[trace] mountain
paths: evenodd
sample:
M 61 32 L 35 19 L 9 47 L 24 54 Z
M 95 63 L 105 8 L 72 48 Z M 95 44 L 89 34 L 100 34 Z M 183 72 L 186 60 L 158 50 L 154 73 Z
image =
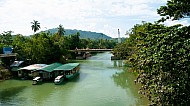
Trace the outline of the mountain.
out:
M 112 38 L 102 33 L 93 32 L 89 31 L 76 30 L 76 29 L 73 30 L 69 29 L 65 29 L 65 36 L 71 35 L 72 34 L 76 34 L 78 31 L 80 34 L 80 38 L 84 38 L 84 39 L 88 38 L 93 39 L 108 39 L 108 40 L 112 39 Z M 52 28 L 54 29 L 50 29 L 45 32 L 47 32 L 48 31 L 53 34 L 56 33 L 57 33 L 58 29 L 56 28 Z

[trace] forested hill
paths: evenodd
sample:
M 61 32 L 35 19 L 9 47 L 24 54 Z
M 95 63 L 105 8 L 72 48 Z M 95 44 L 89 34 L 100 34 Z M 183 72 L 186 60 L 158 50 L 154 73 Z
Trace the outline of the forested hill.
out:
M 65 29 L 65 36 L 71 35 L 72 34 L 76 34 L 78 31 L 80 34 L 80 38 L 84 38 L 97 39 L 109 39 L 107 40 L 111 39 L 112 39 L 112 38 L 102 33 L 100 33 L 88 31 L 77 30 L 75 29 L 73 30 L 69 29 Z M 54 34 L 55 33 L 59 30 L 56 28 L 51 29 L 47 30 L 51 32 L 50 33 Z

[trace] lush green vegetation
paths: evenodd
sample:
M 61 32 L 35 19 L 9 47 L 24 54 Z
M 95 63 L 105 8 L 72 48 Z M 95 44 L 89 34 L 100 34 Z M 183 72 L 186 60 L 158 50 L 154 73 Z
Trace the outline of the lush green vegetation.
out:
M 168 0 L 167 3 L 167 5 L 166 6 L 162 6 L 157 10 L 159 15 L 163 16 L 162 19 L 158 20 L 160 21 L 164 21 L 168 19 L 177 20 L 183 18 L 190 18 L 190 1 L 188 0 Z
M 190 94 L 189 89 L 190 85 L 189 80 L 190 82 L 190 66 L 189 62 L 190 58 L 190 26 L 175 25 L 169 27 L 158 23 L 158 22 L 154 23 L 150 23 L 142 22 L 141 24 L 137 24 L 133 27 L 129 33 L 130 37 L 123 43 L 118 45 L 114 49 L 114 54 L 119 57 L 126 59 L 127 64 L 130 64 L 133 71 L 138 74 L 136 82 L 141 83 L 142 87 L 140 89 L 139 93 L 147 96 L 150 101 L 150 105 L 169 105 L 173 106 L 177 105 L 184 106 L 190 104 Z M 171 0 L 167 2 L 167 6 L 162 6 L 158 11 L 162 16 L 166 16 L 166 19 L 170 18 L 174 19 L 179 19 L 185 17 L 190 16 L 189 11 L 190 13 L 189 6 L 190 8 L 189 1 L 175 0 Z M 174 9 L 173 10 L 173 6 L 181 7 L 183 11 Z M 184 6 L 182 7 L 183 3 L 186 3 L 187 9 Z M 181 6 L 178 6 L 180 2 Z
M 117 43 L 113 40 L 101 39 L 96 40 L 88 39 L 80 39 L 80 33 L 78 32 L 74 34 L 68 36 L 64 36 L 65 31 L 61 24 L 59 25 L 57 33 L 53 34 L 49 32 L 45 32 L 37 33 L 29 37 L 26 37 L 20 34 L 16 35 L 13 36 L 11 31 L 5 32 L 1 34 L 0 35 L 0 47 L 2 51 L 2 48 L 8 46 L 13 48 L 13 52 L 18 54 L 17 59 L 19 60 L 23 60 L 28 62 L 28 64 L 37 63 L 45 63 L 47 64 L 55 62 L 60 62 L 64 63 L 66 59 L 71 58 L 75 58 L 75 54 L 74 52 L 70 52 L 69 50 L 73 50 L 77 48 L 106 48 L 110 49 L 114 47 Z M 34 31 L 34 24 L 36 21 L 32 24 L 32 28 Z M 38 21 L 36 27 L 39 27 L 40 23 Z
M 10 79 L 9 78 L 11 74 L 9 70 L 4 68 L 3 66 L 0 66 L 0 80 L 4 79 L 2 80 L 6 79 Z
M 58 62 L 65 63 L 68 58 L 76 58 L 76 53 L 72 52 L 68 50 L 73 50 L 77 48 L 90 48 L 94 49 L 101 48 L 105 48 L 109 49 L 113 48 L 116 44 L 115 40 L 109 39 L 88 39 L 84 39 L 80 38 L 80 33 L 78 32 L 65 36 L 66 31 L 65 31 L 64 27 L 60 24 L 57 29 L 56 32 L 52 33 L 49 31 L 43 31 L 39 33 L 35 33 L 40 29 L 40 24 L 38 21 L 34 20 L 35 21 L 31 22 L 31 27 L 34 32 L 34 34 L 28 37 L 24 36 L 20 34 L 14 35 L 12 35 L 12 31 L 3 32 L 0 36 L 0 54 L 4 53 L 3 52 L 3 47 L 12 47 L 14 53 L 18 53 L 16 59 L 26 61 L 26 64 L 30 64 L 39 63 L 49 64 L 54 62 Z M 0 79 L 5 79 L 10 76 L 10 73 L 4 68 L 8 68 L 15 58 L 13 57 L 5 57 L 0 60 L 5 67 L 0 68 Z M 88 35 L 93 34 L 95 36 L 99 36 L 98 33 L 94 33 L 88 32 L 87 35 L 85 36 L 90 36 Z M 101 34 L 102 38 L 106 36 L 103 34 Z M 83 30 L 83 34 L 86 34 L 84 31 Z M 96 38 L 98 37 L 93 37 Z

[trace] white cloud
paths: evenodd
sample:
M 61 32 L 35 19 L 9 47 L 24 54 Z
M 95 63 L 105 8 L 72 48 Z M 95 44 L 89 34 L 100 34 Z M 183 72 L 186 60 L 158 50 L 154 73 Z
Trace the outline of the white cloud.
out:
M 119 28 L 121 32 L 121 36 L 125 36 L 125 32 L 131 27 L 135 24 L 141 21 L 146 21 L 153 20 L 159 17 L 156 13 L 156 8 L 158 8 L 161 2 L 165 4 L 166 0 L 110 0 L 104 1 L 106 0 L 1 0 L 0 5 L 0 32 L 11 30 L 16 33 L 20 33 L 26 35 L 32 34 L 33 32 L 31 29 L 31 21 L 36 20 L 41 23 L 41 30 L 45 30 L 45 27 L 50 28 L 54 28 L 61 24 L 67 29 L 69 28 L 74 29 L 85 30 L 99 32 L 106 34 L 113 37 L 117 36 L 117 29 Z
M 163 23 L 166 24 L 168 26 L 172 26 L 177 24 L 181 24 L 185 26 L 186 26 L 190 25 L 190 23 L 186 20 L 179 20 L 171 21 L 173 20 L 168 20 L 165 22 Z

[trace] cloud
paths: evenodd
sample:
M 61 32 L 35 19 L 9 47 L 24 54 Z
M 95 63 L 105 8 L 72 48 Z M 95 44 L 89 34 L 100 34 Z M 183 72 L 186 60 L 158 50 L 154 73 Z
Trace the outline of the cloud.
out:
M 177 24 L 181 24 L 185 26 L 186 26 L 190 25 L 190 21 L 189 23 L 188 20 L 177 20 L 171 21 L 173 20 L 168 20 L 165 22 L 163 23 L 168 26 L 172 26 Z
M 0 32 L 11 30 L 16 33 L 20 33 L 26 35 L 32 34 L 33 32 L 31 29 L 31 21 L 36 20 L 40 22 L 41 26 L 41 30 L 45 30 L 45 27 L 50 28 L 54 28 L 61 24 L 67 29 L 69 28 L 74 29 L 86 30 L 104 33 L 110 36 L 115 37 L 118 27 L 121 31 L 121 35 L 124 36 L 125 32 L 135 24 L 144 21 L 151 21 L 160 17 L 156 13 L 156 8 L 158 8 L 160 4 L 166 3 L 166 0 L 110 0 L 104 1 L 106 0 L 0 0 Z

